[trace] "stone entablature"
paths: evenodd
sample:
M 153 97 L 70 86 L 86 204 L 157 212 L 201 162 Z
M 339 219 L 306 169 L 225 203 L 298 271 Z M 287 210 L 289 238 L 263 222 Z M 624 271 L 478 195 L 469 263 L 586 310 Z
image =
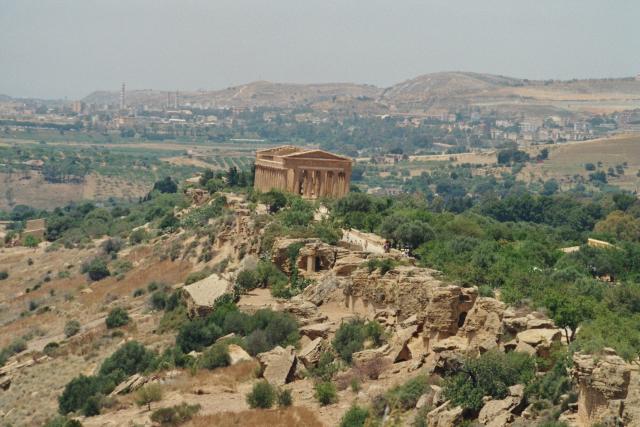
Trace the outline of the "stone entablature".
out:
M 307 199 L 316 199 L 320 197 L 342 197 L 349 192 L 352 163 L 351 159 L 324 151 L 315 149 L 310 150 L 292 146 L 283 146 L 269 149 L 259 150 L 256 155 L 254 189 L 265 192 L 276 189 L 300 195 Z

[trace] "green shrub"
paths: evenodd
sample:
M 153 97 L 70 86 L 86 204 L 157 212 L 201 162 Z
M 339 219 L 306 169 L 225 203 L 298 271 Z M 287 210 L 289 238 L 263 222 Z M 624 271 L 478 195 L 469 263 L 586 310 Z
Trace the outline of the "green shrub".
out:
M 478 358 L 465 360 L 464 369 L 448 377 L 445 381 L 443 390 L 444 396 L 454 404 L 470 410 L 479 410 L 483 405 L 482 398 L 487 395 L 502 400 L 507 394 L 509 387 L 516 384 L 528 385 L 535 377 L 535 361 L 529 354 L 517 352 L 503 353 L 496 351 L 490 351 L 483 354 Z
M 176 229 L 180 224 L 180 222 L 176 216 L 172 213 L 167 213 L 161 220 L 158 227 L 164 231 L 168 231 L 170 232 Z
M 49 356 L 53 356 L 59 348 L 60 347 L 59 343 L 55 342 L 48 342 L 43 349 L 43 353 Z
M 141 344 L 135 341 L 129 341 L 123 345 L 109 357 L 103 361 L 99 371 L 99 375 L 104 376 L 110 376 L 115 378 L 116 382 L 119 382 L 134 374 L 144 372 L 152 366 L 156 357 L 155 353 L 147 349 Z
M 149 238 L 147 231 L 143 228 L 138 228 L 130 233 L 129 238 L 129 243 L 132 245 L 140 244 L 141 243 Z
M 426 376 L 419 376 L 409 380 L 403 384 L 394 388 L 387 392 L 385 396 L 390 407 L 395 408 L 399 408 L 404 410 L 408 410 L 415 407 L 417 402 L 422 395 L 428 392 L 430 388 Z
M 6 348 L 10 355 L 18 354 L 19 353 L 27 349 L 27 343 L 25 339 L 21 338 L 15 338 Z
M 76 320 L 70 320 L 65 324 L 64 329 L 64 333 L 67 338 L 68 338 L 75 335 L 79 332 L 80 332 L 81 328 L 80 322 Z
M 6 270 L 2 270 L 1 272 L 0 270 L 0 280 L 4 280 L 8 278 L 9 276 L 8 272 Z
M 146 292 L 144 288 L 138 288 L 134 290 L 133 294 L 132 294 L 134 298 L 136 298 L 145 295 Z
M 237 275 L 236 282 L 236 286 L 242 293 L 255 289 L 258 285 L 258 279 L 255 272 L 252 270 L 243 270 Z
M 541 399 L 549 400 L 555 404 L 559 403 L 560 397 L 569 391 L 571 387 L 571 379 L 568 371 L 569 361 L 567 357 L 562 357 L 553 365 L 552 369 L 545 373 L 542 377 L 538 377 L 526 387 L 526 396 L 535 396 Z
M 37 247 L 41 241 L 39 238 L 33 235 L 28 235 L 24 237 L 23 242 L 24 246 L 31 248 Z
M 278 406 L 282 408 L 291 406 L 293 402 L 291 391 L 291 390 L 287 389 L 283 389 L 278 392 L 277 401 L 278 399 Z
M 119 259 L 121 260 L 116 260 L 113 264 L 113 270 L 112 274 L 115 276 L 120 276 L 131 270 L 133 268 L 133 264 L 129 260 Z
M 335 361 L 335 356 L 330 352 L 326 351 L 321 354 L 319 360 L 316 366 L 309 369 L 310 375 L 323 381 L 330 381 L 335 373 L 339 371 L 340 367 Z
M 87 404 L 88 398 L 101 392 L 104 388 L 104 382 L 101 378 L 93 376 L 87 376 L 81 375 L 74 378 L 66 385 L 62 394 L 60 395 L 58 400 L 60 413 L 64 415 L 83 408 Z
M 166 306 L 168 296 L 164 290 L 157 290 L 151 294 L 151 296 L 149 299 L 149 303 L 153 309 L 158 310 L 164 310 Z
M 81 271 L 88 274 L 89 279 L 93 281 L 98 281 L 110 276 L 110 272 L 105 261 L 101 258 L 98 257 L 93 259 L 88 263 L 83 265 Z
M 343 416 L 340 422 L 340 427 L 363 427 L 366 421 L 369 416 L 369 411 L 365 408 L 360 407 L 354 404 Z
M 177 426 L 186 422 L 192 418 L 201 408 L 201 406 L 197 404 L 193 405 L 189 405 L 184 402 L 176 406 L 158 409 L 153 412 L 150 417 L 151 421 L 164 427 Z
M 396 267 L 400 263 L 390 258 L 379 259 L 376 258 L 367 260 L 367 267 L 370 274 L 377 269 L 380 269 L 380 274 L 385 275 L 389 271 Z
M 361 351 L 364 347 L 364 343 L 367 338 L 371 339 L 377 346 L 383 343 L 383 328 L 378 322 L 374 321 L 366 323 L 359 319 L 355 319 L 342 323 L 336 333 L 333 342 L 333 346 L 343 360 L 351 364 L 353 352 Z
M 211 370 L 217 368 L 227 366 L 230 364 L 230 357 L 228 352 L 227 345 L 223 343 L 216 343 L 204 352 L 199 361 L 200 367 Z
M 147 406 L 147 410 L 150 411 L 151 409 L 151 403 L 161 401 L 163 393 L 160 384 L 156 383 L 151 383 L 153 384 L 148 384 L 141 388 L 136 392 L 136 404 L 139 406 Z
M 256 408 L 267 409 L 272 407 L 276 398 L 276 391 L 274 387 L 266 381 L 261 381 L 254 384 L 252 391 L 248 394 L 246 398 L 248 405 L 252 408 Z
M 124 244 L 120 238 L 109 238 L 101 244 L 101 248 L 104 254 L 110 256 L 115 259 L 115 257 L 122 248 Z
M 127 325 L 130 321 L 130 317 L 125 309 L 121 307 L 116 307 L 110 311 L 105 321 L 108 329 L 116 328 Z
M 185 281 L 185 285 L 189 285 L 193 283 L 197 282 L 209 276 L 211 274 L 206 270 L 200 270 L 202 271 L 194 272 L 190 273 L 187 277 Z
M 71 419 L 66 416 L 58 416 L 54 418 L 47 421 L 44 425 L 44 427 L 82 427 L 82 425 L 78 420 Z
M 246 338 L 246 342 L 247 350 L 250 355 L 254 356 L 260 353 L 268 351 L 271 347 L 264 330 L 260 329 L 251 332 Z
M 184 353 L 188 353 L 192 351 L 200 351 L 205 347 L 209 346 L 215 342 L 215 340 L 222 336 L 222 331 L 219 326 L 212 322 L 208 322 L 204 319 L 195 319 L 182 325 L 176 337 L 176 344 Z
M 555 420 L 550 420 L 552 421 L 544 421 L 539 424 L 538 423 L 538 427 L 570 427 L 564 422 L 563 422 Z M 601 425 L 597 424 L 592 427 L 597 427 Z
M 90 396 L 86 399 L 85 403 L 82 408 L 82 413 L 87 417 L 95 416 L 100 414 L 102 395 L 98 394 Z
M 337 402 L 337 392 L 334 384 L 330 381 L 326 381 L 317 383 L 314 388 L 315 392 L 315 396 L 322 406 L 325 406 Z

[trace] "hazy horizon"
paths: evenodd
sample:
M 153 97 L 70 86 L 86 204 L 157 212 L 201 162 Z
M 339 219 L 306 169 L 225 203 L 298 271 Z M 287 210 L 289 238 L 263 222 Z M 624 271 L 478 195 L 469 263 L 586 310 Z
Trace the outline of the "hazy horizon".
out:
M 628 3 L 618 9 L 597 0 L 540 0 L 521 2 L 502 0 L 441 2 L 434 0 L 369 1 L 364 5 L 356 0 L 304 1 L 219 0 L 215 2 L 196 0 L 130 0 L 102 1 L 0 0 L 0 93 L 16 97 L 59 98 L 78 99 L 96 90 L 118 90 L 124 80 L 130 89 L 186 90 L 214 90 L 258 80 L 293 83 L 352 82 L 386 87 L 422 74 L 443 71 L 467 71 L 533 79 L 556 79 L 630 77 L 640 72 L 640 32 L 634 22 L 640 14 L 640 4 Z

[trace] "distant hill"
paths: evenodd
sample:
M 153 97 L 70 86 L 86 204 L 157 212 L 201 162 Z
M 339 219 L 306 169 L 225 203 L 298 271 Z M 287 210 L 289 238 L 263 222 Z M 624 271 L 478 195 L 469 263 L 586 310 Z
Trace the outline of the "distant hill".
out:
M 568 81 L 537 81 L 487 74 L 464 72 L 440 72 L 420 76 L 386 88 L 350 83 L 298 84 L 259 81 L 215 91 L 187 91 L 179 93 L 180 104 L 194 104 L 212 108 L 231 107 L 268 107 L 283 108 L 306 107 L 327 111 L 341 110 L 364 113 L 415 112 L 475 106 L 496 110 L 538 115 L 589 112 L 608 112 L 627 109 L 640 108 L 640 82 L 632 78 L 576 80 Z M 127 92 L 127 103 L 131 105 L 144 104 L 155 107 L 162 107 L 173 101 L 175 92 L 154 90 L 132 90 Z M 98 104 L 119 104 L 119 91 L 97 91 L 87 96 L 83 101 Z
M 344 83 L 310 84 L 299 84 L 275 83 L 264 81 L 259 81 L 232 87 L 217 91 L 179 92 L 180 103 L 192 103 L 211 104 L 218 107 L 279 107 L 283 108 L 310 105 L 325 101 L 334 101 L 338 98 L 373 98 L 381 94 L 381 89 L 368 85 L 363 85 Z M 127 92 L 127 102 L 134 104 L 147 104 L 157 106 L 162 106 L 173 101 L 176 91 L 134 90 Z M 117 104 L 120 99 L 120 93 L 116 91 L 97 91 L 82 99 L 86 102 L 100 104 Z

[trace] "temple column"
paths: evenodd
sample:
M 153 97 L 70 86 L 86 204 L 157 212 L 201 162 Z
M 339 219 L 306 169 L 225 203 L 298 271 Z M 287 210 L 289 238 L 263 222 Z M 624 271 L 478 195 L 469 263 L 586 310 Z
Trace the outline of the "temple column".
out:
M 327 191 L 328 187 L 327 186 L 327 181 L 328 173 L 326 170 L 321 172 L 321 196 L 323 196 L 323 197 L 327 195 Z
M 304 168 L 302 171 L 302 190 L 301 195 L 305 197 L 309 196 L 308 195 L 308 180 L 309 178 L 308 173 Z
M 291 186 L 291 191 L 296 194 L 299 194 L 299 171 L 296 167 L 293 172 L 293 176 Z
M 310 198 L 312 193 L 312 188 L 313 180 L 312 171 L 308 170 L 306 170 L 306 182 L 304 195 L 306 198 Z
M 343 173 L 343 179 L 342 192 L 341 196 L 343 196 L 347 194 L 349 190 L 348 185 L 348 181 L 346 176 L 347 175 Z
M 313 171 L 311 170 L 307 170 L 307 190 L 305 194 L 307 198 L 311 198 L 313 193 L 313 183 L 314 185 L 313 178 Z

